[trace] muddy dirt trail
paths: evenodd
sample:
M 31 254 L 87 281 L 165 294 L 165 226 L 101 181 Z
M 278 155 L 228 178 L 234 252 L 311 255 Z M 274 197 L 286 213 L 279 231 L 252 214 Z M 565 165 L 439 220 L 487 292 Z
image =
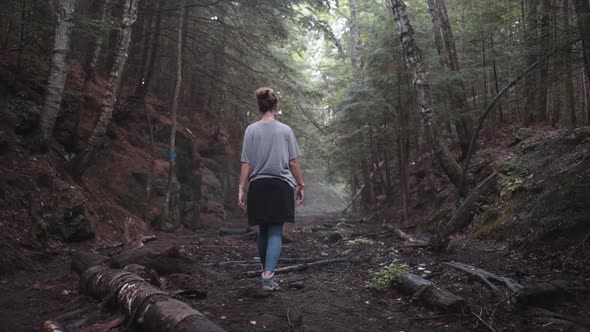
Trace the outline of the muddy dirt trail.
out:
M 436 255 L 426 250 L 400 247 L 400 239 L 377 223 L 353 218 L 342 218 L 334 214 L 301 215 L 295 224 L 286 226 L 285 239 L 282 256 L 285 260 L 279 267 L 295 265 L 289 259 L 296 261 L 338 259 L 333 263 L 278 275 L 281 282 L 281 291 L 262 292 L 258 276 L 249 277 L 246 272 L 258 270 L 255 236 L 221 235 L 214 231 L 185 234 L 157 234 L 159 239 L 145 245 L 156 249 L 177 245 L 197 262 L 191 271 L 160 276 L 161 287 L 203 313 L 227 331 L 479 331 L 561 330 L 563 325 L 529 318 L 524 310 L 515 306 L 510 290 L 499 287 L 500 291 L 492 291 L 466 274 L 443 264 L 454 260 L 480 267 L 499 274 L 511 275 L 520 282 L 555 278 L 550 261 L 538 262 L 533 254 L 525 256 L 501 243 L 472 242 L 462 238 L 455 238 L 450 252 Z M 22 271 L 0 279 L 0 331 L 38 331 L 43 321 L 76 311 L 72 317 L 60 319 L 74 331 L 105 331 L 104 324 L 119 325 L 110 330 L 127 331 L 124 324 L 117 324 L 119 316 L 108 310 L 108 305 L 78 293 L 78 275 L 70 271 L 70 252 L 37 257 L 37 271 Z M 426 308 L 417 301 L 394 290 L 376 291 L 368 287 L 368 283 L 380 267 L 395 262 L 407 264 L 410 271 L 434 282 L 465 299 L 467 305 L 463 313 L 445 313 Z M 556 305 L 553 309 L 579 317 L 590 317 L 589 296 L 582 294 Z M 588 280 L 573 274 L 568 281 L 588 287 Z M 245 221 L 233 220 L 226 226 L 243 230 Z M 584 325 L 574 324 L 571 330 L 580 330 Z

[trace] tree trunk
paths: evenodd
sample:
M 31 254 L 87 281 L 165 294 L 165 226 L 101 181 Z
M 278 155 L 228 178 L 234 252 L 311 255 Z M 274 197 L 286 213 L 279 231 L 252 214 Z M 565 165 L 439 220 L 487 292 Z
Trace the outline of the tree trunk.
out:
M 565 94 L 566 102 L 566 108 L 569 113 L 570 117 L 570 126 L 575 127 L 577 124 L 575 99 L 573 82 L 571 61 L 573 61 L 572 52 L 572 47 L 571 45 L 566 48 L 567 55 L 563 59 L 563 64 L 565 68 L 566 75 L 565 84 L 566 96 Z M 563 29 L 567 34 L 569 31 L 569 23 L 570 19 L 569 12 L 569 0 L 563 0 Z
M 74 150 L 78 150 L 78 146 L 80 135 L 80 125 L 86 104 L 89 98 L 87 88 L 88 90 L 88 84 L 93 81 L 96 75 L 96 70 L 100 57 L 104 40 L 105 31 L 104 27 L 107 16 L 110 14 L 111 4 L 111 0 L 104 0 L 100 20 L 100 24 L 91 58 L 86 64 L 85 69 L 86 75 L 82 89 L 83 99 L 77 111 L 75 125 L 70 137 L 70 145 Z
M 353 77 L 356 82 L 360 78 L 359 71 L 360 67 L 359 60 L 359 45 L 360 35 L 358 25 L 358 14 L 356 0 L 349 0 L 350 10 L 350 20 L 349 18 L 350 26 L 350 51 L 351 65 L 353 69 Z
M 350 56 L 353 75 L 353 84 L 362 84 L 362 69 L 360 65 L 359 47 L 360 35 L 358 20 L 358 12 L 356 0 L 350 0 L 350 17 L 349 21 L 350 25 Z M 362 197 L 361 208 L 366 212 L 373 208 L 375 201 L 374 186 L 370 175 L 371 173 L 371 169 L 369 160 L 370 156 L 370 151 L 361 161 L 361 174 L 365 188 L 362 192 Z M 365 151 L 369 151 L 369 133 L 366 132 L 367 122 L 363 121 L 360 126 L 361 143 L 365 146 Z
M 530 0 L 525 29 L 525 41 L 527 65 L 528 67 L 537 61 L 538 51 L 537 52 L 538 42 L 538 5 L 540 0 Z M 535 109 L 538 104 L 538 96 L 537 83 L 539 76 L 532 76 L 526 80 L 525 88 L 525 101 L 522 119 L 522 123 L 525 127 L 531 124 L 534 120 L 534 116 L 537 110 Z
M 176 75 L 175 84 L 171 114 L 171 126 L 170 147 L 169 162 L 170 164 L 168 178 L 168 188 L 165 196 L 165 200 L 163 208 L 163 220 L 166 221 L 170 220 L 171 196 L 173 189 L 175 173 L 175 164 L 176 152 L 175 147 L 177 116 L 177 112 L 179 101 L 181 82 L 182 84 L 182 68 L 183 46 L 184 23 L 186 8 L 186 0 L 180 0 L 180 4 L 177 33 Z
M 547 120 L 548 86 L 549 62 L 548 57 L 543 54 L 538 54 L 539 60 L 541 62 L 536 83 L 536 90 L 538 94 L 536 101 L 536 110 L 538 113 L 537 120 L 543 122 Z M 549 0 L 541 0 L 539 21 L 540 29 L 540 34 L 537 41 L 537 49 L 540 44 L 550 48 L 554 45 L 551 45 L 550 17 L 551 7 Z
M 45 153 L 48 149 L 49 143 L 60 108 L 62 98 L 66 82 L 68 66 L 67 65 L 67 57 L 70 50 L 70 38 L 74 23 L 74 12 L 75 0 L 59 0 L 57 8 L 57 21 L 52 58 L 51 63 L 50 75 L 48 79 L 48 87 L 44 99 L 44 103 L 39 122 L 39 150 Z
M 405 130 L 402 128 L 403 122 L 400 126 L 400 133 L 398 141 L 399 155 L 399 161 L 400 179 L 402 199 L 403 217 L 404 224 L 407 225 L 409 221 L 408 209 L 409 189 L 408 163 L 407 152 L 405 145 Z
M 393 12 L 398 21 L 397 25 L 400 32 L 402 44 L 405 50 L 406 59 L 408 67 L 413 71 L 414 77 L 414 83 L 418 96 L 419 112 L 426 130 L 429 143 L 435 152 L 437 158 L 443 170 L 453 184 L 458 188 L 461 181 L 461 170 L 459 166 L 453 158 L 443 140 L 439 139 L 442 137 L 438 121 L 432 106 L 429 80 L 423 64 L 421 52 L 414 39 L 414 32 L 409 19 L 405 4 L 400 0 L 390 0 Z
M 22 67 L 22 55 L 24 50 L 25 38 L 25 28 L 27 24 L 26 21 L 26 16 L 27 2 L 26 0 L 22 0 L 21 7 L 21 15 L 20 30 L 18 50 L 17 57 L 17 63 L 16 65 L 17 75 L 20 75 Z
M 471 111 L 468 100 L 464 81 L 458 77 L 460 69 L 459 61 L 454 38 L 446 7 L 444 0 L 428 0 L 428 4 L 430 11 L 432 23 L 438 22 L 443 44 L 448 57 L 448 67 L 455 78 L 452 81 L 451 87 L 449 92 L 451 104 L 454 109 L 459 112 L 458 117 L 454 124 L 456 128 L 459 143 L 462 153 L 461 160 L 466 155 L 472 130 L 472 122 L 469 116 Z M 433 4 L 434 8 L 430 8 Z
M 492 65 L 493 71 L 494 80 L 495 94 L 499 94 L 499 85 L 498 80 L 497 65 L 496 58 L 494 52 L 494 38 L 493 34 L 490 34 L 490 43 L 491 51 L 493 55 Z M 502 106 L 499 106 L 498 110 L 499 112 L 499 121 L 500 123 L 504 122 L 504 120 Z
M 442 44 L 443 44 L 442 39 L 440 21 L 435 2 L 435 0 L 427 0 L 427 4 L 429 11 L 433 27 L 432 31 L 436 49 L 439 57 L 439 62 L 442 68 L 448 69 L 448 62 L 444 58 L 444 52 Z
M 154 28 L 153 45 L 150 52 L 149 59 L 141 85 L 138 93 L 136 93 L 139 99 L 143 101 L 151 86 L 153 79 L 153 75 L 156 62 L 159 50 L 160 30 L 161 30 L 162 14 L 161 10 L 165 4 L 165 0 L 159 0 L 156 7 L 157 14 L 155 21 Z
M 78 177 L 82 176 L 90 164 L 97 150 L 103 144 L 105 135 L 112 116 L 123 73 L 128 55 L 128 51 L 131 38 L 133 25 L 137 18 L 137 8 L 139 0 L 125 0 L 123 14 L 115 56 L 102 102 L 99 115 L 94 128 L 88 141 L 88 146 L 81 152 L 76 157 L 73 161 L 73 174 Z
M 584 71 L 586 79 L 585 83 L 587 86 L 590 79 L 590 5 L 587 0 L 574 0 L 575 7 L 578 19 L 578 28 L 582 37 L 582 47 L 583 55 Z M 590 103 L 586 102 L 585 105 L 585 114 L 590 115 Z M 586 122 L 590 121 L 588 118 Z

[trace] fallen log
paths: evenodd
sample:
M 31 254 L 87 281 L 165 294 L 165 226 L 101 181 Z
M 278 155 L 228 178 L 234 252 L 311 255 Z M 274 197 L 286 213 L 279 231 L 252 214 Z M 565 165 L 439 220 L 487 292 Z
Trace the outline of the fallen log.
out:
M 115 243 L 102 245 L 95 248 L 94 250 L 97 251 L 103 251 L 123 247 L 124 243 L 122 242 L 117 242 Z
M 169 248 L 155 247 L 142 247 L 136 248 L 119 253 L 111 258 L 112 262 L 111 266 L 117 268 L 122 268 L 127 265 L 132 264 L 138 264 L 155 270 L 158 274 L 163 275 L 174 273 L 182 273 L 191 270 L 195 264 L 193 260 L 185 254 L 181 248 L 174 246 Z
M 492 282 L 492 280 L 503 284 L 513 292 L 517 292 L 523 288 L 519 283 L 512 279 L 507 277 L 501 276 L 473 266 L 458 262 L 446 262 L 445 265 L 449 266 L 467 273 L 474 276 L 483 283 L 487 286 L 494 291 L 498 292 L 499 290 Z
M 492 186 L 496 184 L 496 180 L 498 176 L 498 172 L 494 172 L 480 183 L 467 197 L 464 201 L 454 213 L 450 220 L 444 225 L 440 229 L 433 242 L 433 248 L 436 250 L 445 250 L 450 240 L 450 236 L 468 226 L 472 219 L 472 213 L 476 204 L 481 196 L 489 190 Z
M 407 242 L 405 243 L 400 244 L 401 246 L 420 247 L 427 247 L 431 246 L 431 242 L 419 239 L 418 239 L 404 232 L 400 229 L 392 225 L 385 225 L 385 227 L 389 230 L 393 231 L 394 234 L 401 239 Z
M 146 243 L 157 240 L 157 239 L 156 235 L 150 235 L 148 236 L 142 236 L 140 237 L 140 241 L 145 244 Z
M 76 273 L 80 274 L 90 267 L 97 265 L 103 264 L 109 260 L 109 258 L 105 256 L 99 254 L 87 252 L 74 252 L 71 265 L 71 270 L 75 271 Z
M 346 262 L 350 261 L 346 258 L 338 258 L 334 259 L 330 259 L 313 262 L 307 263 L 303 263 L 289 266 L 276 269 L 275 274 L 291 272 L 298 271 L 302 271 L 308 269 L 309 267 L 326 265 L 336 263 Z M 253 277 L 260 276 L 261 271 L 249 271 L 245 273 L 247 277 Z
M 39 331 L 44 332 L 65 332 L 65 331 L 61 326 L 59 323 L 51 321 L 45 321 L 42 325 L 41 330 Z
M 445 312 L 460 312 L 463 308 L 465 304 L 464 300 L 443 288 L 439 287 L 434 283 L 419 276 L 408 272 L 404 272 L 400 274 L 399 281 L 395 282 L 395 287 L 401 291 L 411 296 L 411 300 L 418 300 L 431 307 L 434 307 Z
M 137 324 L 141 331 L 152 332 L 167 332 L 204 331 L 218 332 L 225 331 L 208 319 L 204 315 L 187 304 L 175 299 L 169 294 L 150 284 L 140 277 L 133 273 L 117 269 L 112 269 L 103 265 L 94 265 L 81 272 L 80 281 L 81 292 L 95 297 L 103 301 L 112 299 L 132 323 Z M 77 270 L 85 265 L 83 263 L 77 263 Z M 75 259 L 84 255 L 74 255 L 73 260 Z

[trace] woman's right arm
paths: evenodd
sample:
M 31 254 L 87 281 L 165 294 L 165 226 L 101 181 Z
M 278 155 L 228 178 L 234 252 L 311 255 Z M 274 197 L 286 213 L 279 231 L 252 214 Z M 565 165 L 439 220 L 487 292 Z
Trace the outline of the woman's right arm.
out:
M 250 164 L 247 162 L 242 162 L 241 169 L 239 186 L 238 203 L 240 208 L 245 211 L 246 207 L 245 197 L 244 193 L 244 189 L 247 181 L 250 169 Z
M 304 184 L 299 164 L 297 157 L 296 159 L 289 160 L 289 163 L 290 169 L 298 184 L 297 193 L 297 206 L 300 206 L 302 204 L 304 196 Z

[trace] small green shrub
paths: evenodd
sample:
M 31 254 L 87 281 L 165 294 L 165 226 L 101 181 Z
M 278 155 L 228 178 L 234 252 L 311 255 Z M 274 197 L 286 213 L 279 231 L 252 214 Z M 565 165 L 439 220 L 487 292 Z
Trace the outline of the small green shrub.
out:
M 493 158 L 496 154 L 495 150 L 491 148 L 488 148 L 480 150 L 478 152 L 479 157 L 480 157 L 485 160 Z
M 529 128 L 521 128 L 517 131 L 516 136 L 517 138 L 521 140 L 523 140 L 527 138 L 535 136 L 537 133 L 537 131 L 533 129 Z
M 384 266 L 378 271 L 376 272 L 374 276 L 369 283 L 368 287 L 378 290 L 384 290 L 389 288 L 395 283 L 399 282 L 401 273 L 407 272 L 408 268 L 408 264 L 398 262 L 394 262 L 390 264 L 385 266 Z
M 372 240 L 365 237 L 359 237 L 354 239 L 346 241 L 346 244 L 353 245 L 383 245 L 383 243 Z
M 523 188 L 524 179 L 520 178 L 521 177 L 513 176 L 515 177 L 510 177 L 500 180 L 500 197 L 503 198 L 509 198 L 515 192 Z

